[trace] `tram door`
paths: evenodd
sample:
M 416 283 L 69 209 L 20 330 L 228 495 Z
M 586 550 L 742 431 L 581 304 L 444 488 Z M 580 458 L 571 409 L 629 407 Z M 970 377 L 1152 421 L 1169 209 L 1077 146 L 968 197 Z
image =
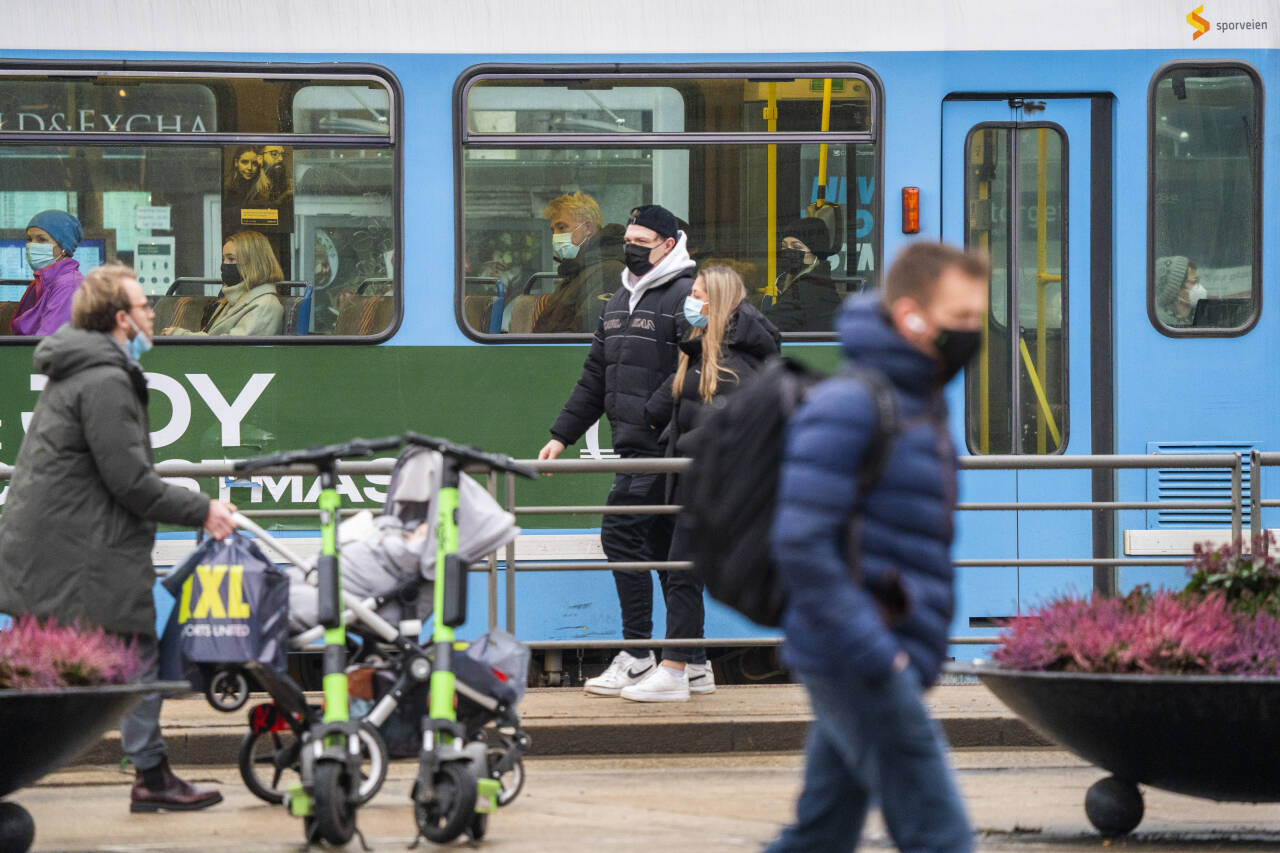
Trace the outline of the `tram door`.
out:
M 980 356 L 948 390 L 954 436 L 964 438 L 960 452 L 976 456 L 1086 454 L 1091 448 L 1089 219 L 1090 205 L 1090 103 L 1086 98 L 1037 101 L 1007 98 L 998 100 L 948 100 L 943 107 L 943 163 L 942 234 L 946 241 L 984 250 L 991 260 L 990 305 Z M 1089 512 L 959 512 L 955 557 L 961 560 L 1088 558 L 1092 553 L 1092 524 Z M 1070 591 L 1087 592 L 1093 586 L 1090 567 L 962 565 L 958 569 L 958 609 L 952 635 L 994 634 L 996 621 L 1022 612 L 1048 597 Z M 960 474 L 960 498 L 963 503 L 1087 501 L 1091 493 L 1091 475 L 1086 471 L 969 470 Z

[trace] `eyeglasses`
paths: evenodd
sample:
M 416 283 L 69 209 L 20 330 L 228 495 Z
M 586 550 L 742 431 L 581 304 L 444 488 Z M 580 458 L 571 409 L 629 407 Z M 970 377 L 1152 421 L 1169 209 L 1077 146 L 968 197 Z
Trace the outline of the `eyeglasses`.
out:
M 131 303 L 130 310 L 135 309 L 141 309 L 154 314 L 154 310 L 149 301 L 145 301 L 141 303 Z

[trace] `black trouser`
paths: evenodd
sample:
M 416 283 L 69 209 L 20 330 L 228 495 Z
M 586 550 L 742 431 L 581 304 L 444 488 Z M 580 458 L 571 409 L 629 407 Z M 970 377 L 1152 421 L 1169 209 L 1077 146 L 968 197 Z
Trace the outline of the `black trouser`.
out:
M 671 551 L 674 518 L 670 515 L 611 515 L 603 516 L 601 532 L 602 547 L 610 562 L 637 562 L 666 560 Z M 702 636 L 703 616 L 701 585 L 690 571 L 658 571 L 659 578 L 667 608 L 667 638 L 694 638 Z M 651 637 L 653 591 L 651 574 L 646 571 L 613 571 L 622 614 L 623 639 L 647 639 Z M 666 477 L 659 474 L 617 474 L 606 504 L 612 506 L 655 505 L 665 503 Z M 668 659 L 699 663 L 706 661 L 703 650 L 666 649 L 663 656 Z M 643 654 L 643 650 L 632 649 L 632 654 Z

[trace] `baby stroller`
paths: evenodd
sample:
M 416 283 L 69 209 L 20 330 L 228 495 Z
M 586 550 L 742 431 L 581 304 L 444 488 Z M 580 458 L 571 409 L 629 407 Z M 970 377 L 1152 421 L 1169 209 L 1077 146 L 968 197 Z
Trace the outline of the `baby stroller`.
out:
M 371 667 L 386 688 L 359 724 L 361 763 L 356 805 L 362 805 L 375 795 L 386 776 L 387 749 L 378 730 L 403 704 L 425 714 L 426 686 L 434 667 L 433 652 L 418 642 L 423 620 L 431 614 L 435 561 L 436 498 L 443 466 L 439 452 L 412 445 L 397 459 L 382 515 L 376 518 L 358 516 L 343 523 L 339 535 L 344 597 L 343 623 L 360 644 L 348 670 Z M 482 742 L 489 776 L 498 782 L 497 805 L 509 805 L 523 787 L 523 754 L 530 741 L 520 727 L 516 706 L 524 691 L 530 652 L 505 632 L 493 631 L 453 658 L 459 701 L 459 718 L 469 742 Z M 264 801 L 280 804 L 300 769 L 304 734 L 321 721 L 321 707 L 308 703 L 305 695 L 287 675 L 259 662 L 225 665 L 222 672 L 255 680 L 273 699 L 250 710 L 249 727 L 238 754 L 241 774 L 249 790 Z M 466 564 L 505 545 L 519 533 L 513 519 L 472 478 L 462 478 L 458 513 L 459 553 Z M 317 623 L 317 593 L 313 578 L 315 561 L 301 560 L 286 544 L 239 514 L 235 521 L 289 564 L 290 648 L 302 650 L 320 639 L 325 629 Z

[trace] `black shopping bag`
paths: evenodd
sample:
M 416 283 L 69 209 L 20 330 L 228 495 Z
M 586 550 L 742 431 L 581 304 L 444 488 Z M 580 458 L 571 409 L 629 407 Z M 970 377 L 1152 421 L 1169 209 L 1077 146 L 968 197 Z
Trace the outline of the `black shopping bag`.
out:
M 288 576 L 271 562 L 253 542 L 236 533 L 221 542 L 206 540 L 162 582 L 176 600 L 161 641 L 161 677 L 188 677 L 191 664 L 261 662 L 283 672 L 288 638 Z

